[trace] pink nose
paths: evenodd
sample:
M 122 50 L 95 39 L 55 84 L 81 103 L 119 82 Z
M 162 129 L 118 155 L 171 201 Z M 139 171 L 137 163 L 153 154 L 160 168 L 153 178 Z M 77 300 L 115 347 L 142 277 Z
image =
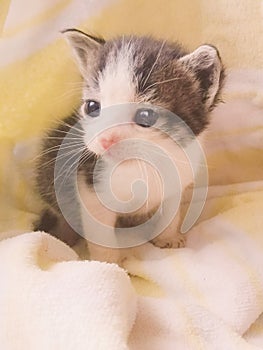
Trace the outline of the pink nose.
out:
M 110 136 L 106 138 L 102 138 L 100 141 L 100 142 L 102 146 L 105 150 L 109 149 L 111 146 L 119 141 L 119 138 L 115 136 Z

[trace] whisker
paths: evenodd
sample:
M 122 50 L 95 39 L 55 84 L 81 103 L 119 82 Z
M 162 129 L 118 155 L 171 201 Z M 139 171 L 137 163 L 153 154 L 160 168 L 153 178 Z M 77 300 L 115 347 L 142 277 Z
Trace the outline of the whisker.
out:
M 67 178 L 71 178 L 70 177 L 74 172 L 75 170 L 79 168 L 79 161 L 81 157 L 82 156 L 78 157 L 77 158 L 74 162 L 73 160 L 73 163 L 65 170 L 66 172 L 66 174 L 64 171 L 63 173 L 64 177 L 63 184 Z M 65 176 L 64 174 L 65 173 Z
M 63 139 L 70 140 L 80 140 L 83 138 L 77 137 L 71 137 L 63 136 L 59 137 L 59 136 L 57 137 L 53 136 L 55 137 L 51 136 L 47 136 L 46 138 L 45 136 L 45 139 L 52 140 L 65 140 Z
M 64 162 L 59 172 L 55 178 L 54 179 L 54 183 L 56 183 L 60 177 L 63 177 L 63 179 L 59 189 L 60 190 L 64 183 L 67 178 L 68 171 L 74 166 L 79 163 L 78 162 L 80 157 L 77 157 L 76 161 L 73 161 L 73 162 L 68 169 L 66 166 L 67 164 L 78 155 L 83 152 L 83 149 L 76 152 L 74 152 L 74 154 L 69 157 L 65 163 Z M 73 171 L 75 170 L 73 167 Z M 65 168 L 64 170 L 62 169 Z M 65 177 L 64 175 L 65 173 Z
M 177 80 L 180 80 L 180 78 L 176 77 L 177 78 L 173 78 L 161 81 L 162 82 L 156 82 L 148 86 L 144 91 L 144 93 L 149 89 L 157 85 L 159 85 L 169 82 Z
M 84 155 L 79 164 L 79 168 L 80 167 L 93 156 L 94 156 L 94 153 L 89 151 L 90 150 L 86 150 L 86 152 L 84 152 Z
M 49 128 L 46 128 L 45 131 L 47 132 L 51 132 L 51 133 L 55 131 L 57 132 L 66 133 L 70 131 L 74 126 L 75 125 L 68 126 L 70 125 L 66 125 L 66 122 L 61 120 L 59 121 L 54 121 L 54 123 L 55 125 Z M 68 129 L 65 128 L 67 127 Z
M 74 149 L 70 151 L 69 151 L 66 153 L 65 153 L 58 155 L 50 160 L 42 164 L 41 163 L 41 167 L 45 167 L 53 163 L 54 163 L 59 160 L 72 154 L 74 155 L 79 149 L 78 150 Z
M 73 82 L 68 82 L 68 85 L 77 86 L 83 87 L 83 81 L 71 81 Z
M 80 139 L 85 135 L 85 131 L 81 129 L 73 128 L 71 130 L 67 130 L 55 129 L 56 128 L 48 130 L 47 134 L 43 136 L 44 139 L 49 140 L 64 140 L 62 139 L 71 140 Z
M 166 42 L 166 41 L 165 39 L 162 43 L 162 44 L 156 57 L 156 59 L 151 68 L 150 71 L 147 76 L 143 83 L 142 88 L 144 88 L 151 75 L 153 70 L 156 65 L 161 54 L 163 48 Z
M 68 89 L 63 93 L 57 96 L 56 95 L 55 102 L 61 102 L 65 100 L 67 98 L 72 97 L 78 94 L 80 96 L 83 89 L 83 85 L 74 85 Z
M 36 156 L 36 157 L 32 159 L 35 160 L 41 157 L 50 153 L 52 153 L 59 150 L 63 150 L 72 148 L 72 146 L 76 146 L 83 147 L 83 143 L 78 142 L 73 143 L 73 142 L 67 145 L 63 145 L 63 144 L 56 145 L 45 150 Z
M 77 122 L 76 120 L 76 124 L 71 125 L 64 120 L 61 124 L 70 128 L 69 129 L 67 132 L 77 131 L 80 132 L 84 132 L 84 130 L 82 128 L 78 127 L 76 127 Z
M 91 158 L 94 154 L 87 149 L 86 148 L 83 152 L 83 154 L 78 158 L 77 158 L 75 163 L 72 164 L 75 166 L 77 163 L 77 175 L 81 174 L 79 172 L 80 167 Z M 66 172 L 68 173 L 64 176 L 71 176 L 75 170 L 75 169 L 73 166 L 72 171 Z M 88 173 L 93 173 L 93 171 L 88 171 Z M 84 154 L 84 156 L 82 155 Z M 83 156 L 83 159 L 82 157 Z

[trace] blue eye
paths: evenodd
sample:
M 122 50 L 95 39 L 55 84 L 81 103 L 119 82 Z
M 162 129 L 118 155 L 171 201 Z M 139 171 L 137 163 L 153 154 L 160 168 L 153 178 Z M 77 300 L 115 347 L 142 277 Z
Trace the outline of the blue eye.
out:
M 89 115 L 91 117 L 98 117 L 100 114 L 101 107 L 100 103 L 94 100 L 86 100 L 84 104 L 84 110 L 85 114 Z
M 158 118 L 158 114 L 152 109 L 142 108 L 144 109 L 139 109 L 137 110 L 134 118 L 134 122 L 138 125 L 142 127 L 149 127 L 153 126 L 156 122 Z

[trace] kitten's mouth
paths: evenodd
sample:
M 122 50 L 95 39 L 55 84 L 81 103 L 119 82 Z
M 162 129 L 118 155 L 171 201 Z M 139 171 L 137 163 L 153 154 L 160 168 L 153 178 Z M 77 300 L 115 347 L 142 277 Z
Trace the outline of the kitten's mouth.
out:
M 115 148 L 117 147 L 110 147 L 101 154 L 102 157 L 106 160 L 114 161 L 119 162 L 127 160 L 127 156 L 123 150 L 121 150 L 118 146 L 118 149 Z

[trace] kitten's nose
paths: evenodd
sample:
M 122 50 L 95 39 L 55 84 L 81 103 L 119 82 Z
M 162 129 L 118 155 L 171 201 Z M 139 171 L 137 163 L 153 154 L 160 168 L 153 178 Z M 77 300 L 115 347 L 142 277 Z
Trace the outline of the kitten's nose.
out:
M 108 137 L 104 137 L 100 139 L 100 143 L 102 147 L 106 150 L 110 148 L 113 144 L 117 143 L 117 142 L 121 139 L 117 136 L 112 135 Z

